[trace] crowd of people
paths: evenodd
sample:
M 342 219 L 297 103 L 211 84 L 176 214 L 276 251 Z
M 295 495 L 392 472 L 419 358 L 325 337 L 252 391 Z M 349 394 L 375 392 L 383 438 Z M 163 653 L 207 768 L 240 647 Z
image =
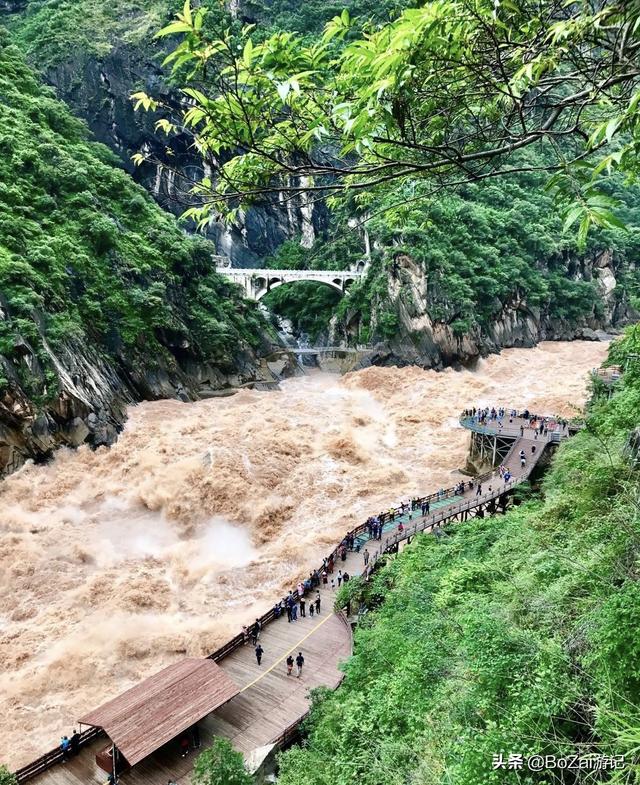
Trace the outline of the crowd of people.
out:
M 561 418 L 553 418 L 536 414 L 526 409 L 522 411 L 493 406 L 491 407 L 464 409 L 463 416 L 480 425 L 486 425 L 495 422 L 499 428 L 503 427 L 508 416 L 508 423 L 513 424 L 514 419 L 525 420 L 527 424 L 521 423 L 520 428 L 521 435 L 524 435 L 525 428 L 532 429 L 536 432 L 536 439 L 538 434 L 546 436 L 549 431 L 557 430 L 566 431 L 568 427 L 568 420 Z

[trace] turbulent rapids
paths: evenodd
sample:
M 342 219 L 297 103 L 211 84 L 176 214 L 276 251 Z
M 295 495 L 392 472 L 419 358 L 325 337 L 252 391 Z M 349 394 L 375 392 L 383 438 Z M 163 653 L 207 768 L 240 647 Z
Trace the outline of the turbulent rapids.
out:
M 263 611 L 297 576 L 306 574 L 347 529 L 402 498 L 451 484 L 457 467 L 464 463 L 468 434 L 457 426 L 456 414 L 466 406 L 497 402 L 567 416 L 586 398 L 586 373 L 605 358 L 604 343 L 546 343 L 529 350 L 509 350 L 480 362 L 475 371 L 433 373 L 415 368 L 371 368 L 340 378 L 321 374 L 287 381 L 278 392 L 241 391 L 232 397 L 186 404 L 175 401 L 148 403 L 134 408 L 120 441 L 113 448 L 59 453 L 51 465 L 27 466 L 0 486 L 0 704 L 3 742 L 2 761 L 16 767 L 55 745 L 77 716 L 182 655 L 208 653 Z

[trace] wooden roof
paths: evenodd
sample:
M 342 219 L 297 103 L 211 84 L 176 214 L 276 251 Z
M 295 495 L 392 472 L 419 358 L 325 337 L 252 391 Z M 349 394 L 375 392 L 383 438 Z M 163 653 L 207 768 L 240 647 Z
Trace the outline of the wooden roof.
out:
M 102 728 L 130 764 L 134 765 L 238 694 L 239 688 L 217 664 L 208 659 L 185 658 L 153 675 L 142 682 L 79 719 L 80 723 Z

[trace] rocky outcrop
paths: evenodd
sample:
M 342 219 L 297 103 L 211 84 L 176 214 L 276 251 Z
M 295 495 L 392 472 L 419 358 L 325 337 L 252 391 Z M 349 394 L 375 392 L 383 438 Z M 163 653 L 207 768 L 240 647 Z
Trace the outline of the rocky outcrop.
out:
M 43 75 L 76 114 L 86 120 L 96 139 L 110 147 L 120 158 L 125 169 L 150 192 L 161 206 L 177 215 L 182 214 L 191 201 L 190 190 L 194 180 L 199 180 L 205 175 L 201 159 L 191 151 L 191 139 L 184 134 L 163 139 L 154 126 L 159 116 L 152 113 L 135 112 L 129 96 L 140 88 L 168 105 L 177 105 L 178 97 L 164 82 L 165 75 L 160 65 L 162 52 L 117 42 L 107 55 L 99 59 L 76 53 L 66 62 L 46 69 Z M 326 208 L 306 206 L 302 196 L 299 205 L 293 205 L 290 201 L 254 207 L 241 214 L 231 226 L 213 221 L 205 232 L 208 238 L 214 241 L 220 254 L 228 256 L 235 267 L 258 267 L 262 259 L 271 254 L 287 239 L 301 236 L 308 247 L 328 221 Z M 131 155 L 143 151 L 153 161 L 134 167 Z
M 0 397 L 0 477 L 15 471 L 28 459 L 39 461 L 48 459 L 59 446 L 76 447 L 84 443 L 94 447 L 111 444 L 116 438 L 126 419 L 127 406 L 142 400 L 177 398 L 186 401 L 209 396 L 221 390 L 249 384 L 271 384 L 276 381 L 268 366 L 247 349 L 237 355 L 233 368 L 226 372 L 186 351 L 178 359 L 170 354 L 151 357 L 130 354 L 107 357 L 86 342 L 71 339 L 55 351 L 43 337 L 38 352 L 25 340 L 16 347 L 10 360 L 0 354 L 0 376 L 8 380 Z M 268 353 L 270 344 L 265 336 L 264 353 Z
M 397 256 L 394 272 L 388 279 L 388 296 L 397 317 L 398 326 L 394 335 L 377 344 L 365 361 L 388 365 L 415 364 L 430 368 L 466 365 L 487 354 L 511 347 L 531 347 L 544 340 L 601 340 L 640 317 L 625 295 L 621 297 L 616 287 L 621 274 L 620 266 L 611 252 L 604 252 L 591 259 L 573 260 L 569 270 L 572 280 L 594 281 L 599 298 L 599 306 L 592 313 L 575 322 L 554 318 L 542 309 L 530 306 L 522 296 L 505 303 L 497 302 L 494 317 L 488 326 L 474 325 L 460 335 L 450 325 L 432 317 L 433 306 L 438 300 L 438 292 L 428 286 L 427 276 L 408 254 Z M 330 342 L 338 342 L 355 329 L 350 320 L 357 320 L 357 315 L 348 313 L 344 319 L 333 321 Z M 376 336 L 378 312 L 374 309 L 371 333 Z

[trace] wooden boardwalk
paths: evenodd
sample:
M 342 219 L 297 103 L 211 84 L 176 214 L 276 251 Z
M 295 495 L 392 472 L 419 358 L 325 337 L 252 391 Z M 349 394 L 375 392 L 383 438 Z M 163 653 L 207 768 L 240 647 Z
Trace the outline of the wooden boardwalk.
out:
M 249 759 L 274 742 L 284 730 L 294 725 L 309 709 L 309 689 L 321 686 L 335 688 L 343 678 L 338 666 L 352 653 L 352 639 L 350 627 L 341 615 L 333 613 L 334 593 L 329 585 L 321 588 L 322 612 L 320 616 L 301 618 L 290 624 L 285 616 L 264 626 L 261 637 L 264 654 L 261 667 L 257 665 L 253 647 L 249 644 L 234 650 L 217 662 L 241 689 L 240 694 L 200 722 L 202 747 L 208 746 L 214 736 L 225 737 Z M 378 558 L 418 532 L 432 530 L 442 524 L 494 511 L 496 503 L 518 484 L 526 480 L 549 443 L 556 442 L 568 435 L 564 430 L 537 436 L 526 421 L 516 419 L 508 427 L 462 422 L 470 430 L 487 435 L 498 434 L 514 441 L 503 463 L 511 471 L 512 479 L 507 483 L 495 473 L 487 475 L 482 482 L 482 493 L 478 495 L 476 487 L 457 494 L 449 488 L 444 499 L 431 496 L 431 508 L 427 517 L 422 517 L 419 510 L 401 515 L 386 523 L 381 540 L 369 541 L 363 526 L 357 539 L 370 553 L 369 567 L 365 569 L 362 552 L 349 552 L 345 562 L 337 561 L 336 568 L 355 576 L 369 573 Z M 181 759 L 175 739 L 118 778 L 125 785 L 164 785 L 170 780 L 182 785 L 189 783 L 195 752 Z M 108 740 L 103 736 L 83 746 L 78 756 L 63 764 L 57 764 L 32 779 L 40 785 L 104 785 L 107 776 L 95 763 L 95 753 L 107 746 Z M 305 660 L 302 677 L 287 676 L 285 661 L 288 654 L 295 655 L 302 650 Z M 519 452 L 524 449 L 527 461 L 524 469 L 520 464 Z
M 208 746 L 215 735 L 226 738 L 246 756 L 269 744 L 309 710 L 309 689 L 321 686 L 336 688 L 343 677 L 338 666 L 351 654 L 352 640 L 350 628 L 342 617 L 332 612 L 334 592 L 326 586 L 321 592 L 321 614 L 289 623 L 286 616 L 266 626 L 259 638 L 265 651 L 261 667 L 257 665 L 253 646 L 248 644 L 221 660 L 219 664 L 241 689 L 241 693 L 224 706 L 209 715 L 200 723 L 202 747 Z M 118 778 L 123 785 L 165 785 L 170 779 L 182 785 L 189 783 L 194 753 L 184 758 L 179 757 L 178 743 L 174 740 Z M 79 755 L 66 763 L 56 765 L 32 780 L 40 785 L 104 785 L 107 776 L 95 763 L 95 754 L 108 745 L 107 738 L 101 737 L 81 749 Z M 302 677 L 287 676 L 285 660 L 290 651 L 294 656 L 301 650 L 305 658 Z M 363 565 L 362 556 L 354 553 L 345 561 L 346 569 L 360 572 Z

